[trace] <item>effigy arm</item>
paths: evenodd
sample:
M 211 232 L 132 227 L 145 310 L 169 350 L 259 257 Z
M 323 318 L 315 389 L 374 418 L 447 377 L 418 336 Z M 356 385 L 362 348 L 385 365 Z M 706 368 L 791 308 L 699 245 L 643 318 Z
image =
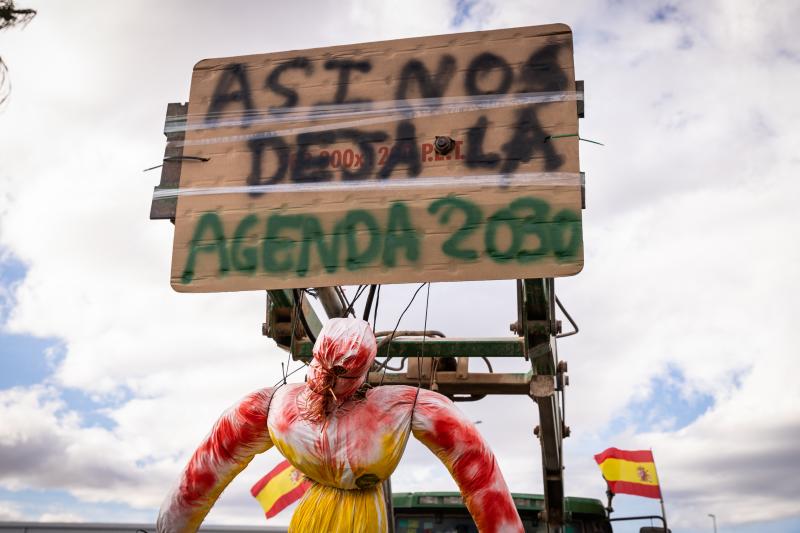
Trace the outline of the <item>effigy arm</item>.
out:
M 508 488 L 491 450 L 476 428 L 455 406 L 449 399 L 435 392 L 420 389 L 412 420 L 413 435 L 424 444 L 444 463 L 459 487 L 465 503 L 481 533 L 506 532 L 524 532 L 523 526 Z
M 230 408 L 220 417 L 209 434 L 196 450 L 181 474 L 177 484 L 162 503 L 157 522 L 157 532 L 162 533 L 174 533 L 195 532 L 223 490 L 236 475 L 247 466 L 254 456 L 269 449 L 272 445 L 267 427 L 268 408 L 273 389 L 267 388 L 252 393 Z

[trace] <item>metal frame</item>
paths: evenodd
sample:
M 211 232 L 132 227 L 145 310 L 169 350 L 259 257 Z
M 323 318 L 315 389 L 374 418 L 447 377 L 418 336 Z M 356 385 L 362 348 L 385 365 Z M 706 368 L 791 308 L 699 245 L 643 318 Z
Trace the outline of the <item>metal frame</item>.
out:
M 569 428 L 564 425 L 561 395 L 568 384 L 567 365 L 557 357 L 556 338 L 561 332 L 561 323 L 556 318 L 556 302 L 553 278 L 517 280 L 518 319 L 510 328 L 519 336 L 504 338 L 444 338 L 428 337 L 396 338 L 379 346 L 378 356 L 384 358 L 391 354 L 393 359 L 407 360 L 406 372 L 372 371 L 367 379 L 371 385 L 403 385 L 420 386 L 438 391 L 457 401 L 473 401 L 488 395 L 527 395 L 535 401 L 539 414 L 539 424 L 533 431 L 540 441 L 544 483 L 544 509 L 539 517 L 553 527 L 564 524 L 564 502 L 562 440 L 569 435 Z M 264 334 L 272 338 L 296 360 L 309 361 L 312 355 L 312 343 L 294 321 L 295 312 L 291 290 L 268 291 L 268 320 L 263 329 Z M 477 357 L 522 357 L 531 362 L 531 369 L 525 373 L 500 373 L 470 372 L 469 360 Z M 305 291 L 301 291 L 303 312 L 314 336 L 318 333 L 322 323 L 308 303 Z M 343 315 L 343 306 L 326 305 L 328 317 Z M 322 299 L 321 294 L 326 293 L 328 299 L 336 289 L 315 288 L 314 292 Z

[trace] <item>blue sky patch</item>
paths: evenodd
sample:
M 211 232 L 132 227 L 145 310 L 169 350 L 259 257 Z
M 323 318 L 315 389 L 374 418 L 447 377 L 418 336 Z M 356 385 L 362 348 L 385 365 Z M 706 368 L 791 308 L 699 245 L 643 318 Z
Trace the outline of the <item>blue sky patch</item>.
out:
M 12 504 L 30 520 L 38 519 L 43 513 L 75 513 L 87 521 L 104 522 L 124 521 L 129 522 L 154 522 L 154 510 L 140 510 L 121 503 L 95 503 L 82 501 L 63 490 L 39 490 L 29 489 L 14 491 L 0 488 L 0 502 L 8 502 Z
M 654 23 L 661 23 L 666 22 L 674 18 L 678 11 L 677 6 L 670 4 L 664 4 L 656 9 L 649 17 L 649 22 Z
M 7 318 L 7 314 L 13 305 L 13 286 L 21 281 L 25 276 L 27 270 L 24 264 L 13 256 L 4 248 L 0 248 L 0 329 Z M 0 337 L 0 347 L 5 347 L 4 341 Z
M 650 392 L 644 400 L 635 401 L 630 404 L 623 415 L 613 420 L 611 426 L 612 432 L 620 432 L 627 428 L 632 428 L 636 433 L 658 430 L 666 430 L 675 431 L 687 426 L 693 422 L 714 405 L 714 398 L 708 394 L 697 392 L 687 395 L 683 388 L 686 381 L 685 377 L 679 369 L 671 367 L 663 374 L 652 379 Z
M 131 395 L 126 393 L 123 398 L 111 402 L 105 401 L 98 401 L 79 389 L 69 388 L 59 389 L 60 396 L 69 410 L 77 412 L 81 417 L 81 426 L 86 427 L 100 427 L 109 430 L 113 430 L 116 424 L 113 420 L 106 415 L 103 411 L 117 407 L 129 399 Z
M 0 285 L 4 286 L 8 286 L 15 282 L 21 281 L 24 277 L 27 271 L 27 269 L 23 263 L 10 254 L 5 249 L 0 249 Z
M 63 349 L 57 338 L 40 338 L 28 335 L 10 333 L 3 330 L 4 322 L 7 318 L 6 314 L 14 302 L 10 301 L 13 286 L 24 279 L 27 269 L 24 264 L 4 249 L 0 249 L 0 390 L 16 386 L 25 386 L 41 383 L 51 374 L 56 360 Z
M 60 349 L 58 339 L 48 338 L 43 339 L 25 335 L 9 334 L 0 333 L 0 389 L 10 388 L 14 386 L 24 386 L 40 383 L 52 373 L 52 358 L 48 357 L 47 352 Z
M 12 297 L 13 287 L 24 279 L 27 269 L 24 263 L 12 255 L 5 249 L 0 249 L 0 390 L 16 386 L 32 385 L 43 381 L 52 371 L 52 357 L 48 357 L 48 350 L 51 356 L 59 349 L 59 341 L 54 338 L 42 338 L 5 332 L 3 326 L 13 302 Z
M 20 386 L 29 386 L 44 383 L 51 377 L 56 366 L 64 356 L 65 350 L 63 343 L 57 338 L 41 338 L 22 334 L 6 333 L 2 331 L 3 322 L 0 323 L 0 390 Z M 107 408 L 117 406 L 131 397 L 127 392 L 119 399 L 112 402 L 97 402 L 81 390 L 58 387 L 59 398 L 66 404 L 66 409 L 79 413 L 83 420 L 83 426 L 113 429 L 115 423 L 101 412 Z M 13 286 L 24 279 L 27 269 L 23 263 L 4 250 L 0 250 L 0 288 L 4 289 L 0 294 L 8 294 Z M 7 317 L 0 314 L 0 321 Z M 11 302 L 0 302 L 8 306 Z M 0 306 L 1 314 L 4 309 Z
M 451 26 L 458 27 L 471 17 L 472 13 L 471 12 L 477 3 L 477 0 L 457 0 L 455 6 L 455 13 L 451 21 Z

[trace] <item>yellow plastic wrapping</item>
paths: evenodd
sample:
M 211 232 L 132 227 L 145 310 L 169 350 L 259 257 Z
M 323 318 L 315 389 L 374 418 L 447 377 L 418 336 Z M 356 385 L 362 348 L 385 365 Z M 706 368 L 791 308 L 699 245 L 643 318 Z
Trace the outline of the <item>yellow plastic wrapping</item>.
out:
M 380 484 L 372 488 L 360 490 L 347 490 L 314 483 L 306 494 L 293 515 L 289 528 L 290 532 L 375 533 L 388 531 L 383 488 Z

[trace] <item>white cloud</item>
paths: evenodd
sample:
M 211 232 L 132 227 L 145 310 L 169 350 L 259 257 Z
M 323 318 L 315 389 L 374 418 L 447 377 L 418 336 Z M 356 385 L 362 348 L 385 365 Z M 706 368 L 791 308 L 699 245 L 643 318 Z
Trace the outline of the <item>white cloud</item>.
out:
M 0 501 L 0 520 L 15 521 L 23 520 L 24 516 L 17 505 L 13 503 L 9 502 Z
M 102 428 L 81 426 L 81 414 L 67 410 L 53 389 L 41 387 L 8 389 L 0 392 L 0 408 L 5 428 L 0 439 L 0 458 L 3 475 L 2 484 L 11 491 L 26 488 L 59 488 L 71 490 L 95 501 L 108 501 L 115 490 L 121 491 L 135 488 L 148 478 L 132 468 L 136 459 L 112 432 Z M 149 474 L 160 474 L 155 467 Z
M 799 194 L 795 96 L 800 48 L 794 28 L 798 7 L 787 2 L 754 5 L 746 2 L 677 3 L 661 22 L 651 23 L 659 3 L 595 2 L 543 5 L 506 1 L 476 3 L 462 29 L 494 28 L 564 21 L 575 29 L 577 76 L 586 80 L 587 98 L 582 134 L 607 146 L 581 145 L 588 182 L 585 217 L 586 267 L 579 277 L 558 281 L 560 297 L 581 326 L 581 334 L 560 342 L 561 355 L 571 363 L 567 418 L 575 436 L 566 443 L 569 492 L 601 496 L 603 490 L 591 455 L 610 445 L 655 448 L 675 525 L 690 527 L 706 521 L 704 509 L 716 508 L 733 523 L 796 515 L 797 433 L 800 423 L 793 303 L 799 284 L 793 273 L 800 256 L 795 202 Z M 28 265 L 25 281 L 12 288 L 0 286 L 0 316 L 10 332 L 62 338 L 65 351 L 51 380 L 39 386 L 0 391 L 2 487 L 61 488 L 86 501 L 118 501 L 153 510 L 190 452 L 221 411 L 246 392 L 276 382 L 285 356 L 259 334 L 265 304 L 260 293 L 200 295 L 175 294 L 168 286 L 171 224 L 146 220 L 156 174 L 140 171 L 160 159 L 164 144 L 160 131 L 166 102 L 186 100 L 191 66 L 201 58 L 448 32 L 454 12 L 449 3 L 407 2 L 401 4 L 358 1 L 270 5 L 230 4 L 222 8 L 194 4 L 86 4 L 84 9 L 44 3 L 37 18 L 25 31 L 3 34 L 15 92 L 0 121 L 0 249 Z M 535 407 L 527 398 L 500 398 L 463 407 L 490 440 L 514 490 L 541 491 Z M 429 325 L 452 335 L 505 335 L 515 316 L 513 283 L 432 286 Z M 667 420 L 646 435 L 607 427 L 634 402 L 648 401 L 654 380 L 670 368 L 680 371 L 683 393 L 711 395 L 714 406 L 688 426 L 671 430 Z M 260 523 L 263 517 L 246 491 L 278 458 L 270 451 L 236 481 L 210 517 L 217 522 Z M 420 445 L 412 444 L 394 480 L 396 490 L 453 489 L 445 469 Z M 112 428 L 89 427 L 61 396 L 68 387 L 100 399 Z M 392 327 L 410 294 L 408 287 L 385 289 L 380 327 Z M 407 327 L 422 327 L 423 293 L 402 323 Z M 20 517 L 14 504 L 0 503 L 0 516 Z M 501 370 L 521 366 L 497 361 Z
M 41 514 L 38 520 L 42 522 L 84 522 L 85 518 L 81 515 L 73 512 L 46 512 Z

